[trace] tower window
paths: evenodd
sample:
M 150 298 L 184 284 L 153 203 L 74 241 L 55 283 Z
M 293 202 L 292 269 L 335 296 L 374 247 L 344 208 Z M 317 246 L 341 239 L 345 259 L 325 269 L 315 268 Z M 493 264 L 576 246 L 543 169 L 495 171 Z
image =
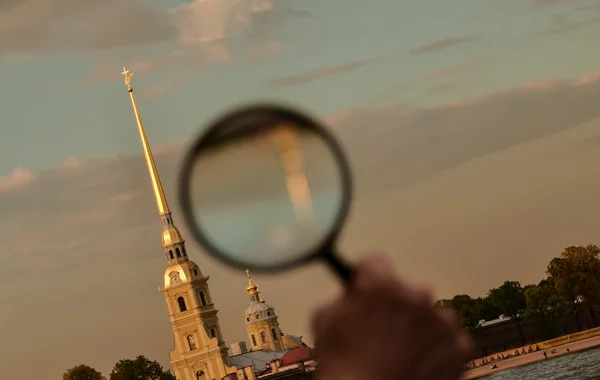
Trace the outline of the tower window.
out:
M 257 342 L 254 334 L 252 334 L 251 337 L 253 346 L 257 346 Z
M 179 248 L 177 246 L 176 250 L 176 254 L 179 259 L 181 257 L 181 253 Z
M 213 328 L 211 328 L 210 331 L 210 337 L 213 338 L 217 338 L 216 330 Z
M 246 321 L 249 322 L 250 322 L 250 317 L 246 317 Z
M 198 276 L 198 272 L 199 273 L 197 268 L 195 268 L 194 267 L 193 272 L 195 276 Z
M 180 312 L 183 312 L 187 310 L 186 303 L 184 298 L 180 296 L 180 297 L 177 298 L 177 300 Z
M 205 375 L 203 371 L 200 371 L 196 372 L 196 380 L 205 380 Z
M 271 316 L 271 311 L 269 310 L 267 310 L 267 316 Z
M 255 316 L 256 319 L 259 319 L 260 318 L 260 314 L 258 312 Z
M 274 340 L 276 341 L 278 339 L 277 334 L 275 328 L 271 328 L 271 332 L 273 339 Z
M 199 295 L 201 306 L 203 306 L 207 305 L 207 304 L 204 292 L 200 290 Z
M 198 348 L 197 347 L 194 336 L 192 335 L 188 335 L 187 337 L 189 348 L 190 350 L 194 350 Z
M 171 250 L 169 250 L 170 259 L 174 259 L 173 251 Z
M 262 343 L 267 343 L 267 339 L 266 334 L 263 330 L 262 332 L 261 330 L 260 335 Z

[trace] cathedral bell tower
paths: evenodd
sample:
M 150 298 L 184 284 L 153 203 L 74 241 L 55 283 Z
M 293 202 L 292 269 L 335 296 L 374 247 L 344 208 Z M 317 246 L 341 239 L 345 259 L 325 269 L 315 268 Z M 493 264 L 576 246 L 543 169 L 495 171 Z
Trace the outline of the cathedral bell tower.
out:
M 189 259 L 183 238 L 174 223 L 147 138 L 135 99 L 131 81 L 133 74 L 123 67 L 123 73 L 132 104 L 155 197 L 162 226 L 162 246 L 167 264 L 164 274 L 164 285 L 160 289 L 164 296 L 168 307 L 170 323 L 174 337 L 174 349 L 170 353 L 170 363 L 177 380 L 204 380 L 221 379 L 227 375 L 236 372 L 235 368 L 231 367 L 226 347 L 220 327 L 216 309 L 209 290 L 208 282 L 209 276 L 204 276 L 198 265 Z
M 279 326 L 278 318 L 273 307 L 267 304 L 260 295 L 259 286 L 251 280 L 250 272 L 247 268 L 246 272 L 248 277 L 248 285 L 246 289 L 250 298 L 250 305 L 246 310 L 244 314 L 245 324 L 245 328 L 249 337 L 252 350 L 263 350 L 280 351 L 286 349 L 282 340 L 283 334 Z

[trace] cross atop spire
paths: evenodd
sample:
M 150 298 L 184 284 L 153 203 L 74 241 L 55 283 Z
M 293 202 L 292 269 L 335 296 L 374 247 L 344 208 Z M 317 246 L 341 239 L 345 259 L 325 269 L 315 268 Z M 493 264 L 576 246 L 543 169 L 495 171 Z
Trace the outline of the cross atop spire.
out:
M 246 290 L 247 290 L 249 294 L 257 294 L 258 292 L 258 285 L 252 282 L 251 277 L 250 271 L 251 270 L 247 269 L 245 271 L 247 275 L 248 279 L 248 286 Z
M 124 65 L 123 68 L 123 72 L 121 73 L 124 77 L 124 79 L 125 83 L 128 88 L 131 88 L 131 79 L 134 74 L 135 73 L 128 71 Z
M 248 279 L 248 284 L 249 288 L 252 287 L 257 287 L 257 285 L 252 282 L 251 277 L 251 271 L 248 269 L 245 270 L 245 271 L 247 275 Z

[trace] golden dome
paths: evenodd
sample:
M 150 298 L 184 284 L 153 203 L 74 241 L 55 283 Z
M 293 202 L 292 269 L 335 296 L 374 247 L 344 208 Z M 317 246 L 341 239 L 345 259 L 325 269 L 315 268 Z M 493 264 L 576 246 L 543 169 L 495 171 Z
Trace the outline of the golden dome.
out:
M 163 230 L 162 233 L 162 247 L 165 247 L 170 246 L 174 244 L 180 243 L 184 243 L 184 241 L 179 231 L 176 227 L 173 226 Z
M 246 288 L 247 292 L 251 295 L 258 293 L 258 285 L 254 284 L 252 284 Z

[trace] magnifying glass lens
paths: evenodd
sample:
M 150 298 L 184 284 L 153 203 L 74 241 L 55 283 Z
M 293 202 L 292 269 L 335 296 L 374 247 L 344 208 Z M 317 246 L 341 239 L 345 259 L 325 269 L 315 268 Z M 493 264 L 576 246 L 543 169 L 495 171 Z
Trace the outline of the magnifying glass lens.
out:
M 200 150 L 195 157 L 190 170 L 189 191 L 190 206 L 197 229 L 201 231 L 204 238 L 219 254 L 228 260 L 242 266 L 269 268 L 281 267 L 300 260 L 321 247 L 335 226 L 346 201 L 342 169 L 328 141 L 317 131 L 288 122 L 274 122 L 252 129 L 251 133 L 241 133 L 223 140 L 207 149 Z

